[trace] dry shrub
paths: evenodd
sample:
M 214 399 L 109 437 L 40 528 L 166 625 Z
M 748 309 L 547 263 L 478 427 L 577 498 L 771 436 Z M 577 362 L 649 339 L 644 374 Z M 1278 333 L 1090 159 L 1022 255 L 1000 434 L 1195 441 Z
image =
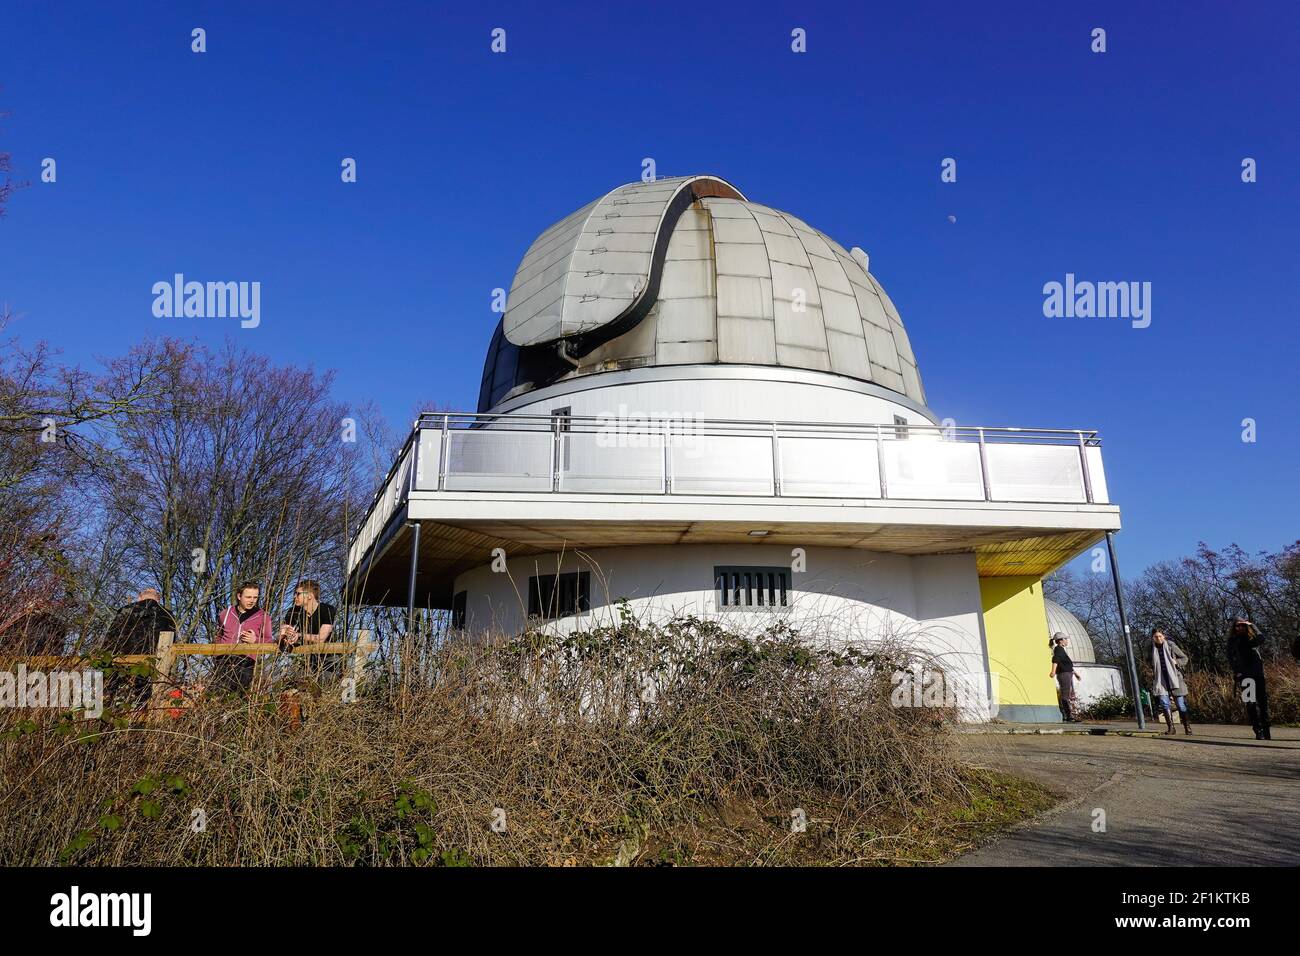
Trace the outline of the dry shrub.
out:
M 1247 716 L 1240 689 L 1230 674 L 1196 671 L 1184 671 L 1187 688 L 1187 703 L 1192 721 L 1217 724 L 1248 724 Z M 1300 723 L 1300 665 L 1290 661 L 1277 661 L 1264 664 L 1270 719 L 1273 725 Z M 1133 715 L 1133 699 L 1126 695 L 1106 695 L 1090 705 L 1083 713 L 1084 718 L 1096 720 L 1131 719 Z M 1149 689 L 1151 683 L 1149 666 L 1143 671 L 1144 685 Z M 1158 701 L 1151 704 L 1158 710 Z
M 0 864 L 37 863 L 261 865 L 544 864 L 797 861 L 814 847 L 819 863 L 860 859 L 866 845 L 910 836 L 919 817 L 942 805 L 964 805 L 968 777 L 954 754 L 951 712 L 890 706 L 890 672 L 911 660 L 905 650 L 817 649 L 780 626 L 751 637 L 730 633 L 715 623 L 686 618 L 656 627 L 625 622 L 567 637 L 533 632 L 511 639 L 398 647 L 368 677 L 351 704 L 331 690 L 312 700 L 301 723 L 289 719 L 277 693 L 224 702 L 208 698 L 178 716 L 131 723 L 109 712 L 98 722 L 32 711 L 0 714 Z M 800 812 L 808 830 L 791 834 Z
M 1230 675 L 1202 672 L 1186 673 L 1189 707 L 1195 718 L 1208 723 L 1239 724 L 1247 723 L 1246 710 L 1241 698 L 1241 690 Z M 1273 724 L 1300 724 L 1300 665 L 1292 661 L 1284 661 L 1265 663 L 1265 686 L 1267 691 L 1270 718 Z

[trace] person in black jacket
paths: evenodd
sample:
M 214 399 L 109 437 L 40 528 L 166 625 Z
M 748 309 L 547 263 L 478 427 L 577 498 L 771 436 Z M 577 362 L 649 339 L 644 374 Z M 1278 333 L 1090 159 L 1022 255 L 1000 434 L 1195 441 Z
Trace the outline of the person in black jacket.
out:
M 288 650 L 295 646 L 329 643 L 333 635 L 337 613 L 335 606 L 321 601 L 321 586 L 316 580 L 303 580 L 298 583 L 293 594 L 293 604 L 288 610 L 280 627 L 279 639 L 282 650 Z M 317 655 L 303 660 L 302 674 L 308 685 L 318 690 L 321 685 L 341 679 L 343 672 L 343 659 L 341 655 Z
M 140 592 L 136 601 L 119 609 L 105 634 L 102 647 L 116 656 L 127 655 L 154 654 L 157 648 L 159 635 L 164 632 L 176 632 L 175 618 L 160 604 L 161 596 L 157 589 L 146 588 Z
M 156 652 L 160 634 L 166 632 L 177 633 L 175 618 L 161 605 L 161 594 L 152 587 L 141 590 L 136 601 L 119 609 L 105 634 L 101 648 L 116 657 L 128 655 L 151 655 Z M 106 690 L 108 696 L 115 698 L 125 691 L 134 703 L 140 703 L 149 690 L 149 679 L 141 676 L 132 677 L 116 672 L 109 674 Z
M 1271 740 L 1267 692 L 1262 655 L 1260 650 L 1262 639 L 1254 625 L 1244 617 L 1237 617 L 1234 621 L 1227 641 L 1227 657 L 1246 706 L 1247 716 L 1258 740 Z
M 1076 671 L 1067 650 L 1068 638 L 1064 633 L 1058 632 L 1049 640 L 1049 645 L 1052 649 L 1052 660 L 1049 676 L 1058 683 L 1058 701 L 1063 722 L 1081 722 L 1074 712 Z

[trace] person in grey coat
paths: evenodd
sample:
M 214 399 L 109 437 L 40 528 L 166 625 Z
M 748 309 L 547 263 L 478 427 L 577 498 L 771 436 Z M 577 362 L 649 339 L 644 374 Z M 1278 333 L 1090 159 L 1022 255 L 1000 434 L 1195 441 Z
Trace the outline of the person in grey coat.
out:
M 1167 726 L 1166 735 L 1176 734 L 1173 723 L 1170 696 L 1175 700 L 1186 736 L 1192 733 L 1187 711 L 1186 695 L 1187 691 L 1181 669 L 1189 663 L 1189 658 L 1176 643 L 1169 639 L 1160 628 L 1154 628 L 1151 634 L 1152 641 L 1153 695 L 1160 703 Z

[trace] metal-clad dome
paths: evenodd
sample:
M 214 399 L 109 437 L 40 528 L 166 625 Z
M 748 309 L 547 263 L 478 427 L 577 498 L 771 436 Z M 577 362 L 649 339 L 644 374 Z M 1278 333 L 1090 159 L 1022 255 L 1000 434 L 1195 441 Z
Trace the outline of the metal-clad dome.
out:
M 1069 611 L 1058 603 L 1048 598 L 1044 598 L 1049 636 L 1054 636 L 1058 633 L 1063 633 L 1070 641 L 1069 654 L 1074 663 L 1097 663 L 1092 639 L 1083 624 Z
M 526 252 L 512 283 L 505 314 L 489 348 L 480 396 L 480 409 L 561 379 L 622 368 L 711 364 L 763 365 L 816 370 L 874 383 L 926 404 L 917 364 L 898 311 L 869 270 L 865 252 L 851 251 L 792 215 L 748 200 L 733 185 L 710 175 L 625 184 L 543 231 Z

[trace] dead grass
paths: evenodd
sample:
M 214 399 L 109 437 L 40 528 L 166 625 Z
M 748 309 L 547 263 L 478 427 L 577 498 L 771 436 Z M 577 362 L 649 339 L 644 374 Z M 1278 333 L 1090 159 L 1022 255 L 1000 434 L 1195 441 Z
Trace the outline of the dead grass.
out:
M 1208 723 L 1243 724 L 1248 723 L 1245 707 L 1241 699 L 1241 691 L 1230 675 L 1192 672 L 1185 675 L 1188 685 L 1188 703 L 1193 719 Z M 1270 718 L 1273 725 L 1300 723 L 1300 665 L 1293 661 L 1281 660 L 1265 664 L 1265 685 L 1268 693 Z
M 780 628 L 749 638 L 729 633 L 712 622 L 684 619 L 657 628 L 626 623 L 566 638 L 532 633 L 510 640 L 399 648 L 347 704 L 330 691 L 312 702 L 301 722 L 290 720 L 275 694 L 233 701 L 204 700 L 180 715 L 142 724 L 109 712 L 98 722 L 48 712 L 0 712 L 0 864 L 193 865 L 721 865 L 930 863 L 940 861 L 1047 805 L 1046 794 L 1031 785 L 966 767 L 955 752 L 951 711 L 891 707 L 889 674 L 910 659 L 903 649 L 879 649 L 875 655 L 815 648 Z

